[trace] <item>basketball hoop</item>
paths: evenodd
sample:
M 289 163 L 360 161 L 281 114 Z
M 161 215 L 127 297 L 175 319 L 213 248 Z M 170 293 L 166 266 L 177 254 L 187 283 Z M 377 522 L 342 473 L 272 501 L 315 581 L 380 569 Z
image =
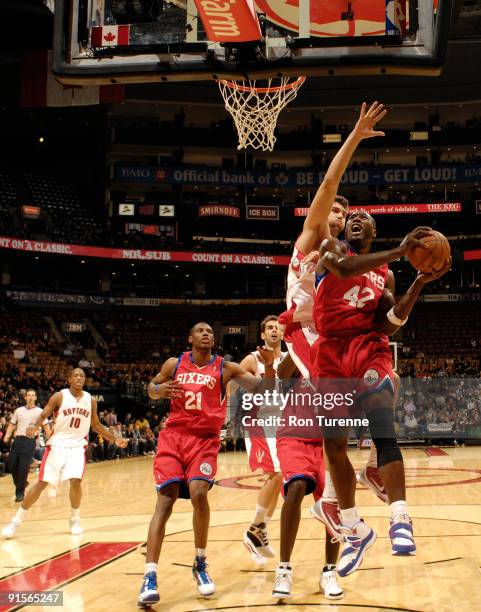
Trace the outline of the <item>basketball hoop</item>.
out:
M 220 80 L 218 84 L 225 102 L 226 108 L 232 116 L 235 122 L 239 139 L 238 150 L 250 146 L 255 149 L 261 149 L 265 151 L 272 151 L 276 140 L 274 134 L 279 114 L 297 95 L 299 89 L 305 81 L 307 77 L 301 76 L 294 80 L 288 77 L 279 77 L 280 85 L 273 84 L 275 79 L 271 78 L 267 80 L 267 87 L 257 87 L 255 80 L 237 82 L 225 80 Z

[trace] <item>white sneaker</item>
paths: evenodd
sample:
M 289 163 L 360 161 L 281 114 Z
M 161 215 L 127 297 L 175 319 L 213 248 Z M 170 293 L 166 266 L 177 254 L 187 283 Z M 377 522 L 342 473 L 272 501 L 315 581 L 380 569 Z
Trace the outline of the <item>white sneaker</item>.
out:
M 250 552 L 252 560 L 258 565 L 262 567 L 265 566 L 267 558 L 272 558 L 276 555 L 270 544 L 267 529 L 265 523 L 263 523 L 257 526 L 252 524 L 244 534 L 244 544 L 248 551 Z
M 325 598 L 330 599 L 339 599 L 343 598 L 344 594 L 342 589 L 337 582 L 337 577 L 335 571 L 326 571 L 321 573 L 320 579 L 319 583 L 321 592 L 325 593 L 324 594 Z
M 341 519 L 337 499 L 320 498 L 310 509 L 311 515 L 325 525 L 331 537 L 338 539 L 342 539 L 341 528 Z
M 291 597 L 292 581 L 292 569 L 278 568 L 276 571 L 276 575 L 275 582 L 272 593 L 272 596 L 280 599 L 287 598 Z
M 337 567 L 338 574 L 342 577 L 346 576 L 357 570 L 361 564 L 366 551 L 373 545 L 376 539 L 376 533 L 361 519 L 358 523 L 351 528 L 343 525 L 341 529 L 344 541 Z
M 69 521 L 70 531 L 71 535 L 78 536 L 83 534 L 83 529 L 80 524 L 80 519 L 70 519 Z
M 15 533 L 16 530 L 20 524 L 20 522 L 16 521 L 13 518 L 10 523 L 2 530 L 2 535 L 5 539 L 9 539 L 12 538 Z

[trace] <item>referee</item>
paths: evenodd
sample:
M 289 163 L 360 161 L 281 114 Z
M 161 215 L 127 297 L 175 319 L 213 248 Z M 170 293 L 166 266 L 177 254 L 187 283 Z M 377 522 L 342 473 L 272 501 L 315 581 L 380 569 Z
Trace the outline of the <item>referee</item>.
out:
M 6 431 L 4 442 L 7 443 L 15 430 L 15 435 L 8 459 L 8 466 L 13 478 L 15 485 L 15 501 L 19 502 L 23 501 L 30 465 L 32 461 L 36 445 L 36 438 L 27 437 L 26 432 L 28 426 L 34 423 L 43 410 L 37 404 L 37 396 L 35 391 L 30 389 L 26 394 L 26 405 L 20 407 L 15 410 Z

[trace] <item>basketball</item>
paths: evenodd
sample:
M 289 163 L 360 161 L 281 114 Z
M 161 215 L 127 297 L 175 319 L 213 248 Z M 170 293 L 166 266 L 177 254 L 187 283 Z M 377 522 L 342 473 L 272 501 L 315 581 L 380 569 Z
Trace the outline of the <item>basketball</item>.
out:
M 430 247 L 427 249 L 420 247 L 414 248 L 408 255 L 409 262 L 417 271 L 430 273 L 441 270 L 449 257 L 451 253 L 450 244 L 446 237 L 439 232 L 434 230 L 427 236 L 422 238 L 422 242 Z

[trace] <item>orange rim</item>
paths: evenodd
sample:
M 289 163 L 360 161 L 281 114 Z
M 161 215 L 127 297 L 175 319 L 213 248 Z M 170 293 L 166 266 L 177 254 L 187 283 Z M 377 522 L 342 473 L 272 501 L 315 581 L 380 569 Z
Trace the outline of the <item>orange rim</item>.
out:
M 274 93 L 283 90 L 289 90 L 300 87 L 306 80 L 306 76 L 299 76 L 297 80 L 287 84 L 273 87 L 266 87 L 262 88 L 258 87 L 251 87 L 239 85 L 234 81 L 222 80 L 218 81 L 232 89 L 234 89 L 246 93 L 253 91 L 260 93 Z

